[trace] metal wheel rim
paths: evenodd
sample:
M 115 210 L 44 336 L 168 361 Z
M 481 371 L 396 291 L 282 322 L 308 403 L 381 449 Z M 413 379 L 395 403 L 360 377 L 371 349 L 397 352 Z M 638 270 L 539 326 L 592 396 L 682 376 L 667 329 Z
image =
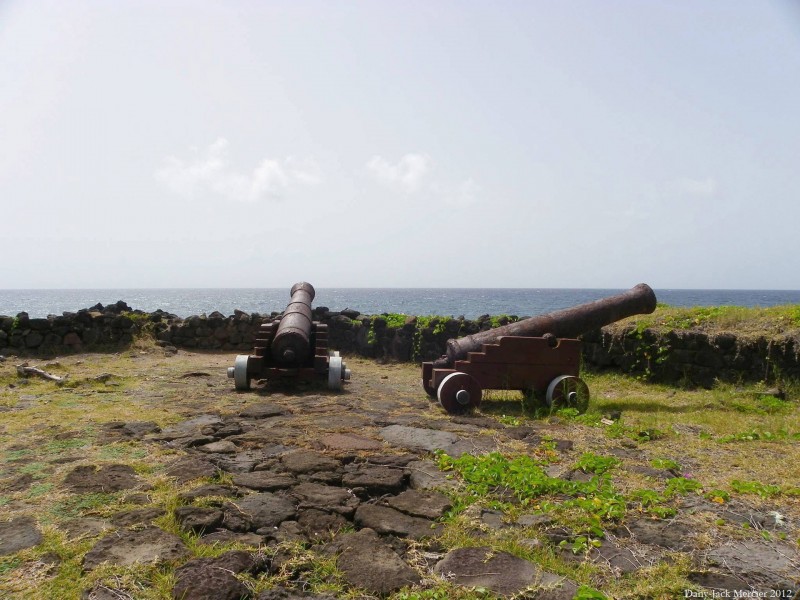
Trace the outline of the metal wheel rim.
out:
M 587 410 L 590 397 L 588 386 L 580 378 L 569 375 L 561 375 L 552 380 L 548 387 L 545 398 L 548 406 L 555 408 L 575 408 L 582 414 Z
M 329 358 L 328 371 L 328 388 L 332 390 L 342 390 L 342 369 L 343 363 L 341 357 L 337 356 L 333 356 Z
M 248 377 L 247 371 L 248 355 L 238 355 L 235 360 L 234 367 L 234 378 L 235 388 L 238 390 L 246 390 L 250 389 L 250 377 Z

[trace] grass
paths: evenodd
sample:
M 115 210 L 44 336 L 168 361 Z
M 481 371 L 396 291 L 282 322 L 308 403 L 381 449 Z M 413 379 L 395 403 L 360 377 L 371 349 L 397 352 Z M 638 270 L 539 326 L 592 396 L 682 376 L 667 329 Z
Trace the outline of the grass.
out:
M 692 567 L 686 554 L 674 553 L 629 577 L 609 578 L 605 570 L 584 558 L 597 544 L 608 540 L 614 526 L 636 518 L 658 519 L 687 518 L 703 532 L 702 544 L 724 532 L 742 539 L 764 539 L 764 532 L 700 514 L 687 517 L 679 513 L 682 500 L 696 497 L 722 507 L 735 502 L 782 512 L 790 522 L 800 521 L 800 431 L 799 386 L 787 386 L 787 401 L 763 395 L 760 384 L 718 384 L 709 390 L 660 385 L 617 374 L 584 373 L 593 397 L 584 416 L 568 411 L 535 413 L 518 392 L 493 392 L 483 402 L 479 416 L 497 420 L 497 426 L 474 434 L 499 441 L 495 453 L 436 458 L 460 484 L 451 494 L 453 508 L 444 519 L 444 531 L 434 546 L 439 553 L 464 546 L 487 546 L 537 563 L 542 569 L 578 582 L 582 598 L 672 598 L 693 587 L 687 579 Z M 155 524 L 181 537 L 193 557 L 216 556 L 239 545 L 208 546 L 180 529 L 171 512 L 182 503 L 178 495 L 207 481 L 179 485 L 164 475 L 164 465 L 181 453 L 156 443 L 110 439 L 104 424 L 110 421 L 153 421 L 163 428 L 196 414 L 234 414 L 247 404 L 265 400 L 260 394 L 233 394 L 224 372 L 231 356 L 181 353 L 168 359 L 158 350 L 139 347 L 126 353 L 66 357 L 51 370 L 70 375 L 70 387 L 34 380 L 22 385 L 8 362 L 0 366 L 0 458 L 3 482 L 28 474 L 33 479 L 26 488 L 0 495 L 0 521 L 22 513 L 35 517 L 46 537 L 42 545 L 0 558 L 0 596 L 16 599 L 77 598 L 98 582 L 127 591 L 136 599 L 163 600 L 170 598 L 176 565 L 119 567 L 110 565 L 83 574 L 80 561 L 100 536 L 68 541 L 63 525 L 77 518 L 103 519 L 141 506 L 124 502 L 129 492 L 72 494 L 62 486 L 65 475 L 80 464 L 122 463 L 131 465 L 147 486 L 151 505 L 168 511 Z M 444 430 L 458 426 L 421 391 L 417 366 L 377 364 L 348 356 L 355 377 L 341 396 L 331 397 L 315 389 L 277 393 L 268 400 L 287 404 L 298 432 L 292 444 L 311 445 L 324 425 L 324 411 L 339 415 L 342 400 L 355 411 L 374 411 L 379 402 L 383 420 L 401 416 L 407 421 Z M 309 590 L 349 599 L 362 595 L 346 585 L 333 560 L 304 545 L 281 546 L 291 557 L 278 574 L 243 578 L 254 594 L 284 583 L 303 581 Z M 551 543 L 541 527 L 488 528 L 480 519 L 481 509 L 500 510 L 510 524 L 524 514 L 544 514 L 571 533 L 562 547 Z M 398 591 L 393 599 L 492 598 L 492 593 L 458 586 L 427 574 L 423 585 Z M 536 443 L 502 438 L 503 427 L 529 427 L 541 439 Z M 640 466 L 670 472 L 669 477 L 654 478 L 630 469 L 632 459 L 623 453 L 629 452 Z M 405 559 L 422 567 L 427 547 L 413 545 Z M 377 425 L 367 421 L 357 434 L 376 437 Z M 207 378 L 182 378 L 183 373 L 201 371 L 213 374 Z M 573 451 L 555 451 L 557 441 L 573 442 Z M 103 373 L 114 373 L 111 386 L 93 379 Z M 60 558 L 58 565 L 47 564 L 48 552 Z M 582 476 L 569 482 L 562 475 L 571 471 Z M 214 481 L 231 483 L 229 474 Z M 210 497 L 197 505 L 220 501 Z
M 734 332 L 743 338 L 796 333 L 800 330 L 800 305 L 787 305 L 767 307 L 754 307 L 722 306 L 685 308 L 659 304 L 651 315 L 637 315 L 620 321 L 607 327 L 613 330 L 621 329 L 632 326 L 641 331 L 648 328 L 658 331 L 681 330 L 697 330 L 709 333 Z

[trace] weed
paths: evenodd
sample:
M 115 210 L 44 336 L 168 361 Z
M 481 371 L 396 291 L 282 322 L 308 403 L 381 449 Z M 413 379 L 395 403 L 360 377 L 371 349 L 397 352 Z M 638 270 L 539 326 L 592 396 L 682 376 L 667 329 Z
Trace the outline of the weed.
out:
M 654 458 L 650 463 L 653 468 L 660 469 L 679 471 L 680 469 L 680 465 L 672 459 Z
M 744 442 L 755 441 L 774 442 L 795 441 L 800 440 L 800 432 L 790 433 L 786 430 L 780 430 L 776 432 L 751 430 L 749 431 L 725 435 L 716 439 L 721 443 Z
M 580 469 L 587 473 L 601 474 L 605 473 L 614 467 L 620 464 L 619 458 L 599 456 L 591 452 L 583 454 L 576 464 L 576 468 Z
M 702 484 L 695 480 L 682 477 L 670 478 L 666 484 L 665 497 L 671 497 L 677 495 L 686 495 L 691 492 L 697 491 L 702 489 Z
M 406 320 L 408 319 L 408 315 L 397 313 L 390 313 L 382 315 L 385 320 L 386 320 L 387 328 L 391 328 L 396 329 L 402 328 L 405 324 Z
M 755 481 L 732 480 L 730 484 L 734 492 L 748 494 L 755 494 L 762 498 L 770 498 L 780 495 L 783 491 L 781 486 L 773 484 L 765 484 Z
M 573 600 L 608 600 L 607 596 L 601 592 L 593 588 L 588 586 L 582 585 L 577 590 Z
M 712 502 L 722 504 L 730 501 L 730 494 L 723 490 L 717 489 L 713 489 L 708 491 L 704 493 L 705 498 Z

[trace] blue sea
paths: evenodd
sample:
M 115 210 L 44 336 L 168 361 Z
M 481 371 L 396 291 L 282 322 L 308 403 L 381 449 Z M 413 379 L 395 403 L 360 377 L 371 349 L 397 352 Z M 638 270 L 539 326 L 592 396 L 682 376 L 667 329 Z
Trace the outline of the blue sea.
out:
M 314 307 L 324 306 L 335 311 L 350 308 L 365 314 L 398 313 L 418 315 L 464 316 L 471 319 L 484 314 L 530 316 L 570 307 L 620 293 L 623 289 L 533 289 L 383 288 L 317 288 Z M 223 289 L 209 288 L 205 289 L 108 289 L 42 290 L 0 290 L 0 315 L 14 316 L 24 310 L 31 317 L 44 317 L 91 307 L 99 303 L 106 305 L 123 299 L 131 308 L 151 312 L 158 309 L 184 317 L 217 311 L 229 316 L 236 309 L 264 314 L 283 311 L 289 300 L 289 289 Z M 655 289 L 658 302 L 681 307 L 726 305 L 760 307 L 788 304 L 800 304 L 800 290 L 721 290 Z

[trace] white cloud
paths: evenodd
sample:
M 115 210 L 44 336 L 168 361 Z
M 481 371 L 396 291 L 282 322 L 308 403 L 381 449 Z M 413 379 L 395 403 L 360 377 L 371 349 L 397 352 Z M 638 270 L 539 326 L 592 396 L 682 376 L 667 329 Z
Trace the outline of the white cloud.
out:
M 423 154 L 409 153 L 402 157 L 398 163 L 392 164 L 380 156 L 373 156 L 366 164 L 366 168 L 380 181 L 386 185 L 399 188 L 408 193 L 413 193 L 419 190 L 424 179 L 430 170 L 432 161 L 429 156 Z
M 717 190 L 717 183 L 715 179 L 711 177 L 703 179 L 697 179 L 683 178 L 676 181 L 675 184 L 677 191 L 691 196 L 702 197 L 710 197 L 714 196 Z
M 391 163 L 379 155 L 373 156 L 365 165 L 368 172 L 378 181 L 388 187 L 410 195 L 424 196 L 425 200 L 439 201 L 449 205 L 460 207 L 472 206 L 480 201 L 481 187 L 470 177 L 458 183 L 444 179 L 434 170 L 434 163 L 431 157 L 426 154 L 416 153 L 407 153 L 396 163 Z
M 186 160 L 171 156 L 164 159 L 162 167 L 155 172 L 156 179 L 178 194 L 191 197 L 203 193 L 212 192 L 232 201 L 255 202 L 264 198 L 279 198 L 297 185 L 317 185 L 321 179 L 318 168 L 313 161 L 288 157 L 282 160 L 265 159 L 249 174 L 236 171 L 230 163 L 228 152 L 229 143 L 225 138 L 219 138 L 206 149 L 203 155 Z M 195 155 L 199 154 L 196 148 L 191 149 Z

